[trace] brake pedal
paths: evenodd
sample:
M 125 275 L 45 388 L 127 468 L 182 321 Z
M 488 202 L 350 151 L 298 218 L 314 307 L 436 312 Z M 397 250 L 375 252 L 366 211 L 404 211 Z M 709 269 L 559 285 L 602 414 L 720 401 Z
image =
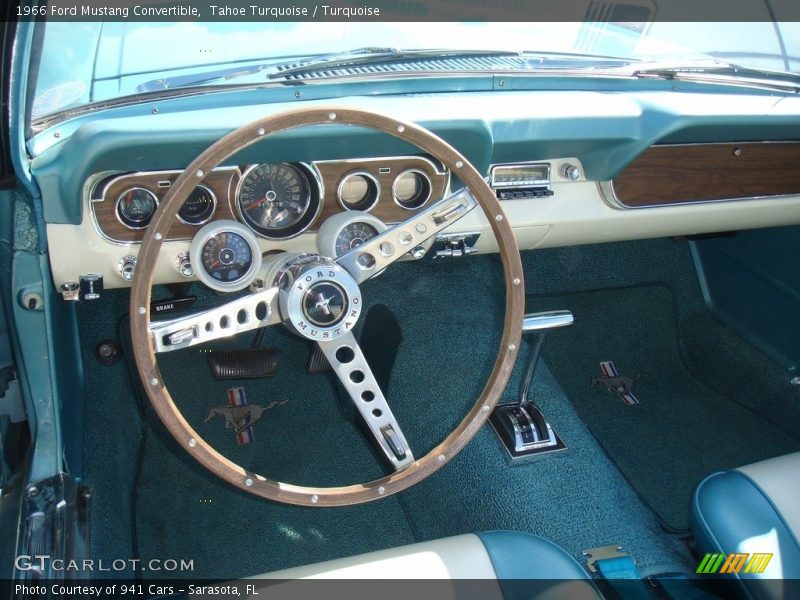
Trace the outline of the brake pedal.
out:
M 277 348 L 262 348 L 256 349 L 225 351 L 213 351 L 207 354 L 208 364 L 214 377 L 218 380 L 264 378 L 272 377 L 277 369 L 281 351 Z
M 313 348 L 309 356 L 307 367 L 308 374 L 316 374 L 331 371 L 330 364 L 318 344 L 314 343 Z

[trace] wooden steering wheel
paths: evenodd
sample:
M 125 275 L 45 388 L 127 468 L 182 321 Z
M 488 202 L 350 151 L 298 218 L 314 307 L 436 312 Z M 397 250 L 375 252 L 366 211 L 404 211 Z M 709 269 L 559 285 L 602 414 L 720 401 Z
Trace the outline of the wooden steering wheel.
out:
M 269 500 L 304 506 L 338 506 L 367 502 L 405 490 L 440 469 L 471 440 L 490 415 L 508 382 L 519 347 L 524 309 L 524 284 L 519 250 L 510 225 L 494 193 L 473 165 L 448 143 L 422 127 L 369 111 L 339 108 L 311 108 L 269 116 L 231 132 L 202 152 L 173 183 L 157 210 L 141 244 L 131 294 L 131 331 L 137 371 L 156 413 L 180 445 L 205 468 L 243 490 Z M 150 307 L 153 276 L 161 246 L 181 207 L 204 176 L 233 154 L 280 131 L 321 124 L 336 124 L 372 128 L 411 143 L 442 162 L 466 187 L 418 212 L 335 260 L 312 254 L 283 254 L 258 289 L 217 308 L 167 321 L 151 322 Z M 318 343 L 395 472 L 372 482 L 338 487 L 304 487 L 268 479 L 229 460 L 204 441 L 181 414 L 166 387 L 156 362 L 157 352 L 173 350 L 280 323 Z M 360 315 L 362 305 L 359 285 L 478 206 L 482 208 L 497 240 L 504 270 L 506 303 L 502 338 L 492 371 L 478 399 L 455 430 L 425 456 L 415 458 L 351 331 Z

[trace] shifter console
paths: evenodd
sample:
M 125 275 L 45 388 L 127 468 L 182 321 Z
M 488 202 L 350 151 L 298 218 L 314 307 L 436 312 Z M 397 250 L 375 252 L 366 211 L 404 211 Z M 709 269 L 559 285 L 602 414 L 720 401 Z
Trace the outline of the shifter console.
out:
M 554 311 L 526 315 L 523 321 L 523 337 L 531 341 L 531 350 L 517 401 L 513 403 L 505 403 L 498 406 L 490 417 L 490 422 L 507 451 L 512 465 L 546 452 L 564 449 L 565 445 L 529 398 L 530 389 L 546 336 L 550 330 L 571 325 L 575 321 L 571 311 Z

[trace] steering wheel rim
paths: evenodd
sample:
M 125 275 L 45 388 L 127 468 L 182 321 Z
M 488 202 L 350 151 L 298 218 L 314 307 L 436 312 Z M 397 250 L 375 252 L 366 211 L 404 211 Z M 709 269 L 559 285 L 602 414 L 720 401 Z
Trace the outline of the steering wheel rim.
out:
M 244 491 L 269 500 L 303 506 L 340 506 L 367 502 L 400 492 L 431 475 L 446 464 L 471 440 L 486 421 L 503 393 L 514 365 L 521 337 L 524 303 L 523 271 L 518 247 L 510 225 L 494 193 L 474 166 L 447 142 L 422 127 L 374 112 L 349 108 L 327 107 L 295 110 L 262 118 L 224 136 L 200 154 L 175 181 L 158 207 L 141 243 L 130 299 L 131 331 L 136 367 L 146 393 L 157 415 L 182 448 L 208 470 Z M 404 469 L 370 482 L 334 487 L 300 486 L 272 480 L 240 466 L 224 456 L 204 441 L 181 414 L 165 385 L 158 366 L 151 332 L 150 307 L 153 276 L 162 244 L 183 203 L 202 178 L 226 159 L 246 147 L 276 133 L 307 126 L 331 123 L 364 127 L 380 131 L 415 145 L 440 161 L 463 182 L 484 212 L 496 238 L 503 266 L 506 300 L 503 332 L 493 369 L 478 399 L 458 426 L 438 445 Z

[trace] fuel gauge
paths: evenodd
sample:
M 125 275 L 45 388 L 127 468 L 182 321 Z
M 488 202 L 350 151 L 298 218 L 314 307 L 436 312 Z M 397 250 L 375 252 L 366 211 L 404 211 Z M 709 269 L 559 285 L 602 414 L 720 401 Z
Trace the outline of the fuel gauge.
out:
M 119 196 L 116 207 L 119 220 L 126 226 L 131 229 L 142 229 L 147 227 L 157 207 L 158 201 L 154 193 L 147 189 L 139 187 L 134 187 L 128 189 Z

